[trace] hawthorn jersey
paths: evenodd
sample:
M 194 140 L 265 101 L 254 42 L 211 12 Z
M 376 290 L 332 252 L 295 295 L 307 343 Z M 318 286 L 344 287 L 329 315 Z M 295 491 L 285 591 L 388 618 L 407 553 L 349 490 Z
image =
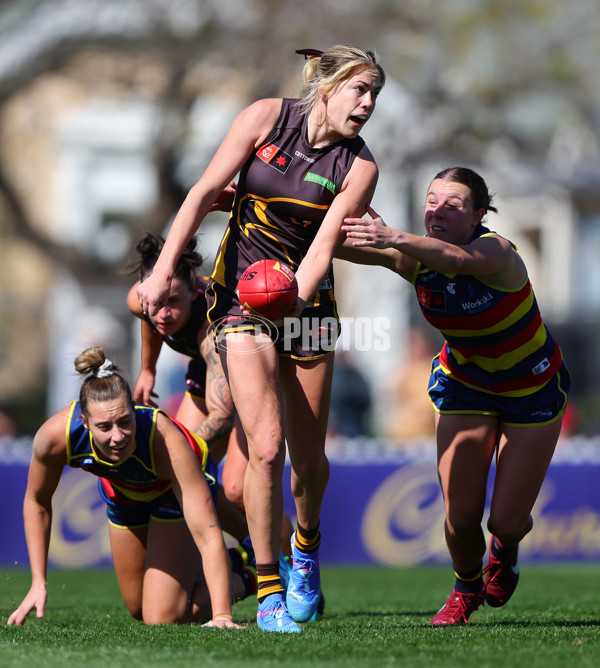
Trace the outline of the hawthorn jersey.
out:
M 420 307 L 426 319 L 445 336 L 445 342 L 439 357 L 439 363 L 444 373 L 462 383 L 482 391 L 512 397 L 528 395 L 540 390 L 563 366 L 561 350 L 542 321 L 536 300 L 529 279 L 517 289 L 498 288 L 469 275 L 447 275 L 431 269 L 419 262 L 413 279 Z M 480 225 L 471 240 L 497 234 Z
M 136 433 L 134 450 L 125 461 L 117 463 L 106 462 L 99 457 L 94 447 L 92 435 L 82 424 L 80 405 L 78 401 L 73 401 L 70 406 L 66 429 L 67 457 L 67 465 L 85 470 L 99 477 L 102 490 L 109 499 L 124 503 L 147 502 L 152 501 L 171 489 L 170 481 L 159 478 L 155 470 L 154 443 L 157 417 L 161 409 L 138 405 L 135 406 Z M 208 459 L 208 449 L 205 442 L 180 424 L 171 419 L 182 432 L 197 456 L 205 473 Z
M 241 169 L 236 196 L 230 217 L 228 228 L 221 243 L 212 277 L 214 281 L 234 291 L 241 273 L 251 264 L 262 259 L 275 259 L 288 264 L 295 272 L 312 242 L 334 198 L 338 193 L 356 157 L 365 145 L 360 137 L 343 140 L 321 148 L 312 148 L 307 142 L 307 116 L 301 113 L 295 99 L 283 99 L 280 116 L 264 144 L 250 156 Z M 315 305 L 334 301 L 332 268 L 314 299 Z

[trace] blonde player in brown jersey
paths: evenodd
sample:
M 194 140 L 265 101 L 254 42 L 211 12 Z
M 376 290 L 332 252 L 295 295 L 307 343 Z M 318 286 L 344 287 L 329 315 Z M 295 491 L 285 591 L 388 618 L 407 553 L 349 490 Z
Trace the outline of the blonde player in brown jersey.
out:
M 385 77 L 374 52 L 338 44 L 324 52 L 306 50 L 300 99 L 261 99 L 239 113 L 210 164 L 188 194 L 175 219 L 151 277 L 138 286 L 140 306 L 152 316 L 164 304 L 177 259 L 223 189 L 240 172 L 236 197 L 207 292 L 210 320 L 218 340 L 221 359 L 249 445 L 249 463 L 244 482 L 244 497 L 251 538 L 255 551 L 259 584 L 257 624 L 266 631 L 301 633 L 300 623 L 313 617 L 320 598 L 319 547 L 321 538 L 319 528 L 321 507 L 330 473 L 325 448 L 335 342 L 339 329 L 333 286 L 332 256 L 343 240 L 341 229 L 344 218 L 363 215 L 374 193 L 379 169 L 359 133 L 372 114 Z M 240 274 L 254 261 L 271 258 L 287 263 L 296 273 L 300 291 L 293 316 L 284 323 L 259 323 L 242 310 L 235 291 Z M 293 568 L 285 598 L 278 570 L 279 531 L 283 509 L 283 469 L 287 442 L 292 470 L 292 490 L 297 510 L 297 529 L 293 538 Z

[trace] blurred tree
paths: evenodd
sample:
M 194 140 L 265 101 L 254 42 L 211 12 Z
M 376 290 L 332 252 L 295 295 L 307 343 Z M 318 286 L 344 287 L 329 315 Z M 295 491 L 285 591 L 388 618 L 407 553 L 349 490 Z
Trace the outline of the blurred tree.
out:
M 413 128 L 419 141 L 404 137 L 389 124 L 385 128 L 386 158 L 399 167 L 423 158 L 424 152 L 457 154 L 476 160 L 498 138 L 511 145 L 511 155 L 526 164 L 562 159 L 549 151 L 571 125 L 569 152 L 562 160 L 574 162 L 573 156 L 598 162 L 597 126 L 600 97 L 595 68 L 600 41 L 597 2 L 583 0 L 568 6 L 558 0 L 521 1 L 463 0 L 394 2 L 378 0 L 369 3 L 326 1 L 228 0 L 5 0 L 0 8 L 0 116 L 10 102 L 46 77 L 71 79 L 91 95 L 149 98 L 159 109 L 160 129 L 154 156 L 161 191 L 155 208 L 143 216 L 143 228 L 160 229 L 177 207 L 190 184 L 180 182 L 176 167 L 188 135 L 190 110 L 197 99 L 208 92 L 235 90 L 241 105 L 257 97 L 294 92 L 298 68 L 292 50 L 303 45 L 324 47 L 336 40 L 372 45 L 381 53 L 388 75 L 401 82 L 426 112 L 420 128 Z M 4 225 L 77 274 L 97 269 L 75 249 L 50 238 L 36 222 L 0 150 L 0 189 L 4 202 Z M 135 221 L 136 233 L 141 230 L 142 221 Z
M 108 259 L 53 233 L 50 180 L 53 168 L 50 153 L 58 116 L 87 99 L 142 100 L 154 106 L 159 126 L 152 154 L 159 195 L 140 216 L 128 221 L 132 240 L 148 230 L 160 233 L 202 168 L 201 162 L 183 170 L 181 161 L 189 148 L 194 107 L 200 98 L 233 98 L 240 109 L 251 100 L 263 96 L 296 94 L 300 64 L 293 50 L 303 47 L 325 48 L 335 42 L 355 43 L 377 49 L 391 84 L 380 100 L 376 126 L 369 127 L 369 141 L 383 172 L 406 173 L 433 156 L 459 156 L 464 163 L 492 162 L 508 176 L 532 189 L 548 179 L 559 179 L 573 187 L 600 171 L 599 149 L 600 89 L 597 84 L 600 37 L 597 0 L 564 3 L 560 0 L 424 0 L 358 2 L 354 0 L 158 0 L 4 0 L 0 6 L 0 238 L 32 253 L 46 278 L 58 268 L 84 283 L 124 281 Z M 37 345 L 23 352 L 27 337 L 12 336 L 1 362 L 11 365 L 16 357 L 25 358 L 39 381 L 43 356 L 38 341 L 44 330 L 42 301 L 28 303 L 23 321 L 13 317 L 12 305 L 24 297 L 10 297 L 15 266 L 3 267 L 2 315 L 21 331 L 34 331 Z M 0 376 L 0 399 L 13 392 Z M 13 367 L 8 376 L 24 376 Z M 10 346 L 19 344 L 18 355 Z

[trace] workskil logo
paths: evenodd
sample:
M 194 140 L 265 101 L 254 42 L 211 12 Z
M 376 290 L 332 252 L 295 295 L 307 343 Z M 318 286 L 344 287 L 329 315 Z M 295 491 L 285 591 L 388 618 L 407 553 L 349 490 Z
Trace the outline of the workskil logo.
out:
M 291 155 L 288 154 L 274 145 L 269 143 L 259 148 L 256 154 L 261 160 L 281 173 L 285 174 L 293 159 Z

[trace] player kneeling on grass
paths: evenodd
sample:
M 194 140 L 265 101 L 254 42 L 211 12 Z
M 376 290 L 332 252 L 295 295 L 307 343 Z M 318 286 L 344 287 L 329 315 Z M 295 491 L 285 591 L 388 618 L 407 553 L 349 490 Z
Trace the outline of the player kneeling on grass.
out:
M 8 624 L 21 625 L 33 609 L 42 618 L 47 599 L 46 575 L 51 525 L 51 502 L 65 465 L 86 470 L 99 477 L 99 491 L 107 506 L 112 557 L 122 596 L 131 615 L 149 624 L 205 622 L 208 627 L 241 628 L 232 621 L 231 601 L 243 598 L 248 593 L 240 573 L 231 574 L 222 532 L 216 516 L 213 495 L 216 485 L 216 468 L 208 456 L 206 444 L 157 408 L 134 405 L 129 385 L 98 346 L 82 352 L 75 361 L 76 370 L 84 376 L 79 398 L 47 420 L 35 435 L 24 506 L 25 529 L 32 575 L 32 585 L 21 604 L 9 617 Z

